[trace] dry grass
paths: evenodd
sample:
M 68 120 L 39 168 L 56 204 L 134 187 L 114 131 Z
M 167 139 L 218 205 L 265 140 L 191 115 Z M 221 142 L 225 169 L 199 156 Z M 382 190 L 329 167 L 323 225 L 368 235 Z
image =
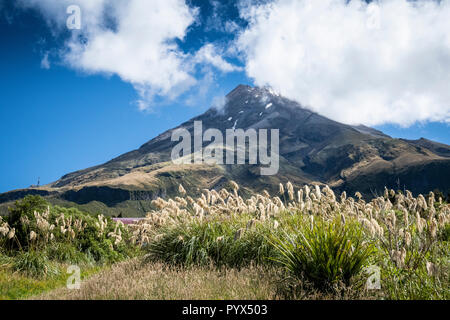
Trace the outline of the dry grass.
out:
M 86 176 L 82 176 L 83 179 L 87 179 L 87 181 L 73 186 L 78 189 L 89 186 L 125 186 L 139 188 L 145 190 L 151 187 L 158 187 L 158 183 L 160 183 L 158 176 L 164 173 L 169 173 L 173 174 L 177 173 L 181 174 L 198 175 L 198 177 L 201 181 L 200 185 L 209 186 L 211 181 L 215 178 L 223 176 L 223 170 L 220 166 L 214 165 L 186 164 L 179 164 L 175 165 L 170 161 L 166 162 L 162 162 L 148 166 L 137 168 L 122 176 L 111 178 L 105 175 L 104 179 L 94 180 L 92 179 L 98 179 L 98 175 L 102 175 L 104 174 L 100 168 Z
M 188 268 L 170 267 L 161 263 L 143 263 L 139 260 L 135 259 L 116 264 L 84 281 L 79 290 L 69 290 L 65 288 L 60 288 L 32 298 L 34 299 L 95 300 L 101 300 L 106 299 L 113 300 L 148 299 L 152 300 L 219 299 L 242 299 L 246 300 L 277 299 L 277 284 L 278 274 L 276 270 L 259 267 L 249 267 L 241 270 L 233 269 L 219 269 L 208 267 L 192 267 Z
M 256 267 L 252 266 L 240 269 L 228 268 L 219 269 L 213 266 L 176 267 L 157 262 L 149 263 L 136 258 L 115 265 L 98 273 L 83 281 L 79 290 L 71 290 L 61 287 L 29 298 L 35 300 L 339 300 L 362 299 L 377 299 L 377 292 L 362 290 L 355 290 L 351 287 L 342 288 L 333 292 L 321 292 L 305 282 L 292 281 L 293 279 L 286 278 L 280 269 L 260 266 Z

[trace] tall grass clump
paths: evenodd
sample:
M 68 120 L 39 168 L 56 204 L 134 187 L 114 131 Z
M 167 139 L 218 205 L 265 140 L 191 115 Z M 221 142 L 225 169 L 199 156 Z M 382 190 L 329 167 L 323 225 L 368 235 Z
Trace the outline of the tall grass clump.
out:
M 350 222 L 344 223 L 339 219 L 328 221 L 320 218 L 311 219 L 311 223 L 306 222 L 298 227 L 294 232 L 284 232 L 280 237 L 272 237 L 272 242 L 276 250 L 277 255 L 273 259 L 282 265 L 293 276 L 300 279 L 305 278 L 319 288 L 330 288 L 337 283 L 341 282 L 348 286 L 351 279 L 359 273 L 367 263 L 373 250 L 372 246 L 364 241 L 361 228 L 358 224 Z
M 267 226 L 261 225 L 253 225 L 244 219 L 214 219 L 212 220 L 196 221 L 186 224 L 178 224 L 166 227 L 159 230 L 153 241 L 148 244 L 147 249 L 149 253 L 149 258 L 160 260 L 170 264 L 193 265 L 208 265 L 213 264 L 217 266 L 241 267 L 252 263 L 257 264 L 265 262 L 267 257 L 270 255 L 272 248 L 267 241 L 267 236 L 270 231 Z
M 21 252 L 16 255 L 13 260 L 12 265 L 14 271 L 18 271 L 32 277 L 39 278 L 55 275 L 59 273 L 57 266 L 48 259 L 47 255 L 40 252 L 32 251 L 25 252 Z

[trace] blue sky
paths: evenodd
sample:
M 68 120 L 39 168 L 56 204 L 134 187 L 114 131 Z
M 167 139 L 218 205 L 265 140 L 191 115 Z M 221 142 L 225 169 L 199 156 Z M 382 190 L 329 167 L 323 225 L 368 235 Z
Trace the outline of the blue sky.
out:
M 307 74 L 308 87 L 292 87 L 281 79 L 275 79 L 274 70 L 283 70 L 283 56 L 271 47 L 269 37 L 274 36 L 273 48 L 277 43 L 276 36 L 266 32 L 265 18 L 268 12 L 274 21 L 286 11 L 304 10 L 285 0 L 276 10 L 258 6 L 256 1 L 229 1 L 221 3 L 214 1 L 173 1 L 173 6 L 167 9 L 170 14 L 184 14 L 185 22 L 176 28 L 161 31 L 161 37 L 169 37 L 171 52 L 175 51 L 174 60 L 161 62 L 171 77 L 165 82 L 150 73 L 139 73 L 139 59 L 131 68 L 137 66 L 137 72 L 129 73 L 125 64 L 123 69 L 119 64 L 134 57 L 117 55 L 118 65 L 105 66 L 103 61 L 94 60 L 85 47 L 81 47 L 84 58 L 79 58 L 80 51 L 67 53 L 68 43 L 78 44 L 73 32 L 60 27 L 68 16 L 50 1 L 19 0 L 15 1 L 0 0 L 0 117 L 1 121 L 0 132 L 0 192 L 26 187 L 37 182 L 39 176 L 42 184 L 47 184 L 70 172 L 105 162 L 125 152 L 135 149 L 157 135 L 207 110 L 216 97 L 223 96 L 239 84 L 260 85 L 271 85 L 289 97 L 301 100 L 296 93 L 314 92 L 317 79 Z M 367 118 L 352 118 L 355 113 L 352 109 L 341 111 L 339 104 L 321 109 L 321 103 L 328 103 L 326 92 L 336 92 L 335 84 L 325 81 L 324 101 L 304 94 L 307 103 L 313 110 L 339 121 L 359 121 L 375 127 L 394 137 L 417 139 L 421 137 L 450 144 L 448 104 L 443 106 L 440 100 L 444 98 L 436 88 L 449 85 L 446 77 L 438 78 L 435 71 L 429 78 L 437 84 L 428 90 L 427 100 L 437 108 L 428 112 L 423 106 L 414 106 L 405 111 L 385 112 L 385 119 L 378 114 L 367 113 Z M 77 33 L 93 43 L 105 35 L 104 25 L 92 20 L 86 28 Z M 252 48 L 261 46 L 267 40 L 269 53 L 252 52 Z M 86 19 L 93 19 L 83 6 L 84 1 L 71 1 L 80 4 Z M 384 96 L 382 85 L 378 91 L 368 91 L 372 95 Z M 120 15 L 113 16 L 118 25 L 127 18 Z M 121 34 L 117 31 L 118 40 L 129 39 L 126 33 Z M 298 75 L 287 72 L 287 80 L 297 79 Z M 266 63 L 258 65 L 259 61 L 275 61 L 273 66 Z M 181 38 L 166 35 L 181 33 Z M 259 14 L 250 8 L 266 11 Z M 142 41 L 146 41 L 148 34 L 143 33 Z M 353 91 L 348 91 L 348 97 L 355 96 Z M 137 47 L 152 51 L 153 47 Z M 416 52 L 408 52 L 409 56 L 414 57 Z M 403 108 L 400 102 L 393 107 Z M 367 69 L 368 78 L 373 70 Z M 159 37 L 155 43 L 161 46 Z M 393 81 L 389 88 L 398 84 Z M 425 59 L 424 66 L 431 63 Z M 176 83 L 177 76 L 183 79 Z M 104 53 L 95 51 L 95 55 Z

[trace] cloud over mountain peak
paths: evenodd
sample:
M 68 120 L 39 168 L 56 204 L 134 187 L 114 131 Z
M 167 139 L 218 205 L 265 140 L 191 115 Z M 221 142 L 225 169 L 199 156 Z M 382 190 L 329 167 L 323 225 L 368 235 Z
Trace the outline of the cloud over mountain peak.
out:
M 237 46 L 245 56 L 246 72 L 260 86 L 268 85 L 285 95 L 328 117 L 344 123 L 373 125 L 392 123 L 407 126 L 417 121 L 450 121 L 450 1 L 430 1 L 382 0 L 370 3 L 360 0 L 325 0 L 321 1 L 293 0 L 280 0 L 261 5 L 246 6 L 240 13 L 249 23 L 249 27 L 238 37 Z

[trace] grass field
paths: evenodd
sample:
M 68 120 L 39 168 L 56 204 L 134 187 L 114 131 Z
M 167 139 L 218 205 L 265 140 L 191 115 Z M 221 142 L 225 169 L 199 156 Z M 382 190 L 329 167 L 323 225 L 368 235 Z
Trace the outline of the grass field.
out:
M 186 196 L 184 188 L 180 185 L 180 196 L 173 199 L 157 199 L 152 202 L 158 209 L 148 213 L 146 218 L 132 225 L 124 225 L 102 215 L 93 216 L 77 210 L 48 205 L 41 197 L 28 197 L 17 203 L 8 217 L 0 221 L 0 298 L 5 299 L 367 299 L 450 299 L 450 258 L 450 206 L 432 193 L 415 197 L 411 194 L 386 190 L 384 195 L 367 202 L 357 192 L 354 199 L 344 193 L 337 197 L 328 186 L 304 186 L 296 190 L 292 184 L 280 185 L 279 195 L 256 194 L 245 200 L 239 195 L 239 186 L 232 182 L 228 190 L 204 190 L 202 196 L 196 199 Z M 81 289 L 69 290 L 65 285 L 68 276 L 65 270 L 68 265 L 78 265 L 82 271 Z
M 260 300 L 300 299 L 374 299 L 378 296 L 367 291 L 363 292 L 357 292 L 350 288 L 337 294 L 329 292 L 325 293 L 319 291 L 308 285 L 298 285 L 294 291 L 286 289 L 286 285 L 293 286 L 284 276 L 280 269 L 271 267 L 257 267 L 251 266 L 240 269 L 227 267 L 218 269 L 213 266 L 202 266 L 180 267 L 168 265 L 160 262 L 148 263 L 138 259 L 133 259 L 115 265 L 99 272 L 82 283 L 80 290 L 70 290 L 63 287 L 30 297 L 30 299 L 44 300 L 48 299 L 87 300 L 131 300 L 135 299 L 166 300 Z
M 26 299 L 33 296 L 59 288 L 66 286 L 67 280 L 69 275 L 65 273 L 65 269 L 61 265 L 61 271 L 58 275 L 53 277 L 39 278 L 28 276 L 20 272 L 13 271 L 8 267 L 3 264 L 0 268 L 0 300 L 11 300 Z M 85 266 L 81 268 L 81 279 L 85 279 L 101 270 L 101 268 L 97 266 Z

